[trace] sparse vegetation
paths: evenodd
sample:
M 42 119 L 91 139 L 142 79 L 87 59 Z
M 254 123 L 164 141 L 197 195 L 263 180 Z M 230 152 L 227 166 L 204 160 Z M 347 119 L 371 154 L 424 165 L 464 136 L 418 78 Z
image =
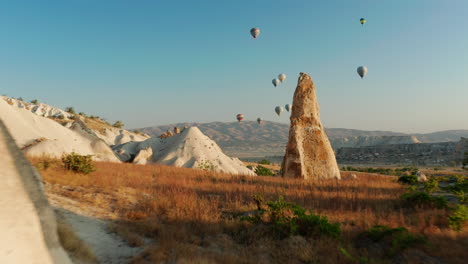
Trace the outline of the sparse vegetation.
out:
M 272 176 L 276 174 L 271 170 L 265 167 L 259 165 L 259 166 L 256 167 L 255 172 L 258 176 Z
M 72 152 L 72 153 L 64 155 L 62 158 L 62 162 L 64 166 L 65 169 L 80 173 L 88 174 L 96 170 L 95 169 L 95 168 L 92 161 L 92 155 L 80 155 L 76 153 Z
M 200 169 L 210 171 L 215 171 L 217 167 L 216 165 L 212 164 L 212 162 L 208 160 L 202 160 L 197 164 L 197 168 Z
M 67 107 L 66 106 L 65 111 L 71 114 L 76 114 L 75 109 L 74 108 L 70 106 L 71 107 Z
M 243 217 L 243 219 L 253 223 L 254 224 L 262 224 L 268 226 L 276 237 L 280 238 L 284 238 L 288 236 L 299 235 L 307 237 L 316 237 L 322 235 L 338 238 L 341 234 L 340 223 L 330 223 L 326 217 L 313 214 L 302 207 L 293 203 L 284 201 L 284 199 L 281 195 L 276 201 L 270 201 L 266 203 L 266 210 L 260 204 L 264 200 L 257 195 L 253 197 L 259 209 L 254 216 Z
M 399 183 L 413 185 L 418 183 L 418 179 L 416 175 L 403 175 L 398 178 L 398 181 Z
M 258 160 L 258 164 L 269 165 L 272 163 L 270 161 L 266 159 L 263 159 L 259 161 Z
M 71 199 L 79 203 L 84 211 L 96 207 L 105 214 L 102 218 L 111 217 L 118 222 L 119 234 L 133 245 L 139 245 L 142 238 L 153 243 L 145 246 L 145 250 L 133 259 L 133 263 L 158 263 L 172 261 L 176 263 L 258 263 L 261 258 L 267 263 L 360 263 L 391 263 L 392 259 L 383 259 L 372 250 L 366 251 L 356 247 L 355 242 L 359 234 L 376 225 L 405 228 L 410 237 L 402 236 L 394 242 L 396 235 L 385 237 L 380 241 L 388 241 L 390 249 L 395 242 L 395 253 L 404 248 L 416 248 L 428 255 L 439 259 L 444 263 L 463 263 L 468 257 L 465 239 L 468 230 L 465 225 L 461 225 L 461 231 L 456 232 L 449 225 L 448 215 L 452 214 L 451 210 L 425 206 L 405 207 L 400 198 L 407 188 L 397 182 L 395 177 L 360 173 L 355 181 L 313 180 L 308 181 L 270 177 L 233 176 L 209 171 L 150 165 L 122 164 L 95 162 L 97 170 L 89 174 L 80 174 L 64 169 L 60 162 L 41 172 L 48 192 Z M 259 209 L 270 210 L 265 201 L 276 202 L 275 208 L 281 208 L 277 202 L 282 195 L 285 203 L 291 203 L 305 209 L 307 215 L 325 216 L 330 224 L 339 223 L 341 232 L 339 239 L 314 232 L 321 229 L 312 228 L 308 237 L 307 230 L 290 233 L 291 229 L 285 228 L 289 233 L 282 239 L 274 229 L 269 214 L 264 212 L 258 224 L 241 220 L 242 216 L 254 216 Z M 284 209 L 284 216 L 293 219 L 294 213 L 289 209 Z M 418 234 L 424 234 L 428 243 L 419 243 Z M 68 191 L 61 186 L 71 187 L 74 191 Z M 259 199 L 251 199 L 257 193 Z
M 449 222 L 449 226 L 455 230 L 460 231 L 465 223 L 468 221 L 468 208 L 464 205 L 457 205 L 454 209 L 452 214 L 448 217 Z
M 423 237 L 425 236 L 412 234 L 404 227 L 391 228 L 387 226 L 380 225 L 376 225 L 367 231 L 363 232 L 361 236 L 370 238 L 373 242 L 381 242 L 385 240 L 391 246 L 385 255 L 392 256 L 406 249 L 415 245 L 425 243 L 427 238 Z
M 29 102 L 33 104 L 38 104 L 38 100 L 36 99 L 32 100 Z
M 446 208 L 448 206 L 446 198 L 442 196 L 431 196 L 429 193 L 421 191 L 417 191 L 413 192 L 410 192 L 402 195 L 401 198 L 404 202 L 405 207 L 429 207 L 441 209 Z
M 123 128 L 124 127 L 124 123 L 121 121 L 116 121 L 112 126 L 116 128 Z

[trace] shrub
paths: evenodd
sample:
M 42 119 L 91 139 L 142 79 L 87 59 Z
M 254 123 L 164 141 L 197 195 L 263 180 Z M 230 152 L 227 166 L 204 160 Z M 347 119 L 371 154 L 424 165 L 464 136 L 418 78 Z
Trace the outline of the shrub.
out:
M 414 207 L 418 206 L 425 207 L 434 207 L 440 209 L 446 208 L 447 206 L 447 201 L 445 197 L 441 196 L 431 196 L 429 193 L 425 192 L 412 192 L 401 195 L 401 198 L 404 202 L 405 206 L 410 207 Z
M 258 160 L 258 164 L 269 165 L 272 163 L 270 161 L 266 159 L 263 159 L 259 161 Z
M 211 161 L 207 160 L 200 160 L 197 165 L 197 168 L 200 169 L 204 170 L 213 171 L 217 169 L 217 166 L 213 164 L 212 163 Z
M 92 162 L 92 155 L 80 155 L 76 153 L 72 152 L 72 153 L 62 156 L 62 162 L 64 166 L 67 170 L 69 170 L 80 173 L 88 174 L 96 170 Z
M 112 126 L 116 128 L 123 128 L 124 127 L 124 123 L 121 121 L 116 121 Z
M 257 175 L 262 176 L 271 176 L 276 175 L 269 169 L 264 167 L 259 165 L 259 166 L 256 167 L 255 172 Z
M 398 182 L 404 184 L 411 184 L 409 185 L 417 184 L 418 180 L 416 175 L 403 175 L 398 178 Z
M 387 226 L 380 225 L 376 225 L 367 231 L 363 232 L 360 236 L 368 237 L 370 239 L 374 242 L 389 241 L 391 246 L 389 252 L 386 253 L 391 256 L 392 256 L 399 252 L 403 251 L 405 249 L 420 243 L 425 243 L 426 239 L 424 236 L 411 234 L 407 229 L 403 227 L 391 228 Z
M 430 177 L 424 184 L 424 190 L 429 193 L 431 193 L 437 190 L 438 190 L 439 182 L 437 178 L 433 177 Z
M 137 130 L 132 131 L 136 134 L 141 134 L 141 131 L 137 129 Z
M 32 100 L 29 102 L 33 104 L 38 104 L 38 100 L 36 99 Z
M 21 97 L 17 98 L 18 101 L 23 101 L 25 100 Z
M 302 207 L 293 203 L 284 201 L 281 195 L 277 201 L 270 201 L 266 203 L 266 209 L 263 209 L 261 205 L 263 198 L 257 195 L 253 197 L 257 205 L 259 214 L 242 218 L 256 224 L 264 224 L 270 227 L 274 234 L 278 235 L 281 238 L 294 235 L 308 236 L 309 237 L 323 235 L 334 238 L 338 238 L 341 234 L 340 223 L 330 223 L 326 217 L 313 214 Z
M 73 107 L 69 106 L 71 107 L 67 107 L 66 106 L 65 111 L 71 114 L 76 114 L 76 113 Z
M 462 227 L 464 224 L 468 219 L 468 208 L 464 205 L 457 205 L 457 206 L 454 210 L 452 215 L 448 216 L 449 226 L 453 229 L 459 231 L 461 231 Z

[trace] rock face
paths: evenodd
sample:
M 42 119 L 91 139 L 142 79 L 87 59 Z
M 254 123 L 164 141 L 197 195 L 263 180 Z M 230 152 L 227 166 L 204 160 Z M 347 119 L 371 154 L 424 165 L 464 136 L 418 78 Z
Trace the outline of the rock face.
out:
M 60 244 L 57 232 L 57 225 L 55 215 L 44 193 L 40 175 L 36 171 L 24 157 L 0 118 L 0 169 L 0 174 L 2 181 L 0 188 L 0 205 L 2 209 L 0 213 L 0 231 L 2 235 L 0 242 L 0 263 L 62 263 L 67 264 L 72 262 Z
M 290 119 L 290 123 L 289 137 L 283 162 L 281 172 L 283 177 L 310 179 L 328 179 L 332 178 L 341 179 L 340 173 L 332 147 L 321 123 L 319 108 L 315 92 L 315 87 L 310 76 L 304 73 L 300 73 L 296 90 L 294 94 L 292 111 Z

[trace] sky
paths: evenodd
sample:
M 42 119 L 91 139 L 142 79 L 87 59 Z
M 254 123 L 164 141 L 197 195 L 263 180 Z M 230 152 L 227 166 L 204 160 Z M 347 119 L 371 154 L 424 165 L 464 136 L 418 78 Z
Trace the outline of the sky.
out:
M 388 130 L 404 132 L 427 132 L 452 129 L 468 129 L 468 1 L 462 0 L 315 0 L 249 0 L 223 1 L 219 0 L 139 1 L 100 0 L 0 1 L 0 94 L 43 102 L 61 108 L 72 106 L 78 111 L 107 118 L 111 122 L 122 119 L 128 129 L 181 122 L 235 121 L 236 114 L 241 113 L 249 120 L 262 119 L 285 123 L 289 122 L 289 115 L 275 116 L 274 107 L 291 103 L 299 72 L 309 73 L 315 81 L 323 126 L 369 130 Z M 286 82 L 274 88 L 270 81 L 281 73 L 287 74 Z M 356 67 L 364 65 L 370 70 L 363 80 L 356 74 Z M 260 37 L 254 40 L 249 33 L 251 27 L 260 27 Z M 362 16 L 368 21 L 363 27 L 358 21 Z

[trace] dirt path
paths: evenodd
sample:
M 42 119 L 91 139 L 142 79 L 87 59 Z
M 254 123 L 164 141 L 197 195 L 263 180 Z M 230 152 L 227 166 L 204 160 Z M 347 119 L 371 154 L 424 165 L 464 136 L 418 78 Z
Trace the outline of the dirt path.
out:
M 62 214 L 66 220 L 71 226 L 80 239 L 84 241 L 89 246 L 100 263 L 128 263 L 131 258 L 141 252 L 143 248 L 134 247 L 130 247 L 125 240 L 124 240 L 116 234 L 109 231 L 108 227 L 110 220 L 101 219 L 96 216 L 100 216 L 100 210 L 96 208 L 89 208 L 85 211 L 79 207 L 79 203 L 71 199 L 49 193 L 49 200 L 56 210 Z
M 90 218 L 85 216 L 76 214 L 67 210 L 61 209 L 57 209 L 63 214 L 65 218 L 71 225 L 77 234 L 84 242 L 90 246 L 93 252 L 99 261 L 99 263 L 128 263 L 129 259 L 138 254 L 141 250 L 141 248 L 133 248 L 127 245 L 127 243 L 118 236 L 108 231 L 108 221 L 104 220 Z

